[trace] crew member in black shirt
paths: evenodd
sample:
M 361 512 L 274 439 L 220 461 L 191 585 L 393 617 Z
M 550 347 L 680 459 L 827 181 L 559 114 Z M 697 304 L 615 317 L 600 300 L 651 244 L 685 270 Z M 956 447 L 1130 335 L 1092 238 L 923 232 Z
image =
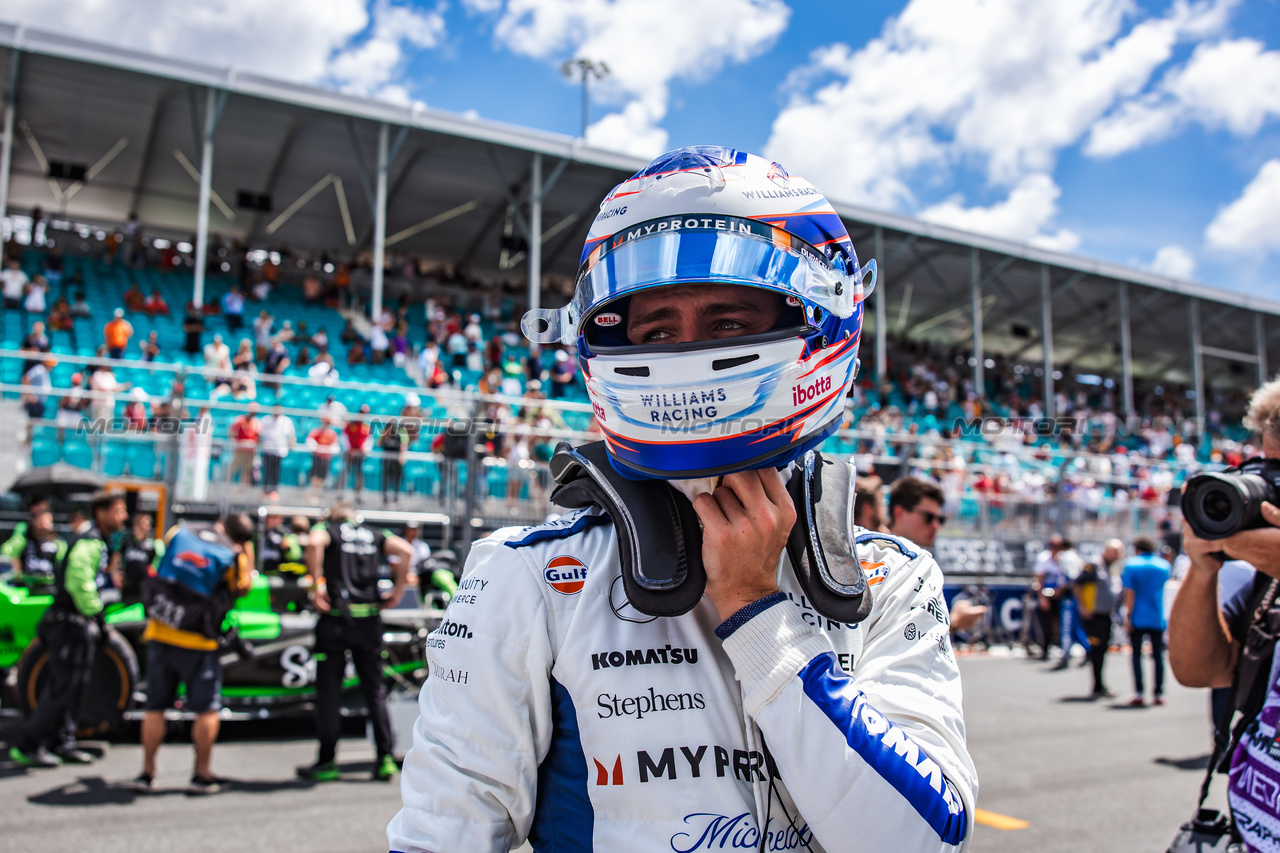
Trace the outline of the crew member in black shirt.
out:
M 112 560 L 111 574 L 114 585 L 120 590 L 122 603 L 134 603 L 142 600 L 142 585 L 147 578 L 154 576 L 157 557 L 164 556 L 164 544 L 162 540 L 157 540 L 154 535 L 152 515 L 137 512 L 133 517 L 131 527 L 122 535 Z
M 331 781 L 339 778 L 336 751 L 341 726 L 340 709 L 342 683 L 348 651 L 354 665 L 373 730 L 377 754 L 373 775 L 376 780 L 389 780 L 397 773 L 381 661 L 383 626 L 379 610 L 399 604 L 406 587 L 412 548 L 403 538 L 360 522 L 351 503 L 339 500 L 330 507 L 328 524 L 317 525 L 310 533 L 306 554 L 315 607 L 321 613 L 315 629 L 316 687 L 316 724 L 320 750 L 316 764 L 298 769 L 299 776 L 316 781 Z M 383 558 L 391 556 L 392 587 L 385 595 L 379 588 Z

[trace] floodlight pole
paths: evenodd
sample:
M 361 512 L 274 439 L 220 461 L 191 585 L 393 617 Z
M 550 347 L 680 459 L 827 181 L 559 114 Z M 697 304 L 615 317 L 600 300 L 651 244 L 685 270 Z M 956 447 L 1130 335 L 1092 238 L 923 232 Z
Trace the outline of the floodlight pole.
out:
M 198 307 L 203 306 L 208 249 L 209 209 L 212 191 L 211 184 L 214 151 L 213 140 L 222 109 L 225 104 L 226 92 L 208 88 L 206 101 L 198 201 L 194 271 L 193 304 Z
M 601 80 L 610 74 L 610 70 L 605 62 L 601 61 L 597 62 L 587 58 L 583 57 L 567 61 L 561 66 L 561 70 L 564 75 L 571 78 L 575 76 L 579 78 L 582 88 L 581 117 L 581 139 L 586 139 L 589 122 L 589 82 L 591 77 Z
M 12 55 L 8 89 L 4 104 L 3 137 L 0 149 L 0 219 L 6 215 L 12 154 L 12 147 L 16 108 L 16 94 L 20 56 L 18 49 L 12 49 Z
M 534 153 L 531 172 L 528 247 L 528 302 L 530 312 L 537 312 L 540 308 L 542 238 L 542 205 L 543 197 L 542 174 L 542 153 Z M 536 355 L 540 348 L 534 341 L 530 346 L 531 353 Z
M 372 290 L 370 308 L 370 318 L 376 324 L 382 313 L 385 257 L 388 159 L 388 140 L 389 128 L 387 123 L 380 124 L 376 185 L 375 214 L 375 224 L 373 246 Z

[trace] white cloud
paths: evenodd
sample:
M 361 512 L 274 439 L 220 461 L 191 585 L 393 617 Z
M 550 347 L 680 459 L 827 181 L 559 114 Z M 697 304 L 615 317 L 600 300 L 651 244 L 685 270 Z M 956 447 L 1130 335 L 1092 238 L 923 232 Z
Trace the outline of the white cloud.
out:
M 622 109 L 596 122 L 587 133 L 591 142 L 647 157 L 661 152 L 667 145 L 667 134 L 658 126 L 667 113 L 670 84 L 676 79 L 701 80 L 711 76 L 727 64 L 747 61 L 770 47 L 787 25 L 791 10 L 780 0 L 508 0 L 501 6 L 493 0 L 463 0 L 473 12 L 497 12 L 495 38 L 513 52 L 557 63 L 567 58 L 585 57 L 607 63 L 611 73 L 603 82 L 593 84 L 594 98 Z
M 1059 150 L 1078 141 L 1119 99 L 1141 93 L 1156 69 L 1169 60 L 1179 40 L 1220 26 L 1224 4 L 1176 2 L 1166 16 L 1128 23 L 1136 13 L 1131 0 L 912 0 L 898 17 L 887 22 L 881 35 L 859 50 L 837 43 L 815 52 L 808 66 L 792 77 L 792 100 L 776 119 L 767 152 L 795 172 L 804 174 L 836 197 L 884 206 L 911 206 L 915 181 L 942 181 L 958 165 L 979 166 L 993 183 L 1015 185 L 1026 175 L 1050 171 Z
M 423 49 L 436 47 L 444 38 L 446 29 L 441 7 L 423 13 L 405 6 L 394 6 L 387 0 L 376 0 L 372 12 L 373 22 L 371 34 L 363 42 L 335 55 L 328 65 L 328 74 L 345 92 L 366 96 L 375 95 L 394 102 L 407 103 L 411 100 L 404 85 L 390 82 L 405 61 L 405 45 Z
M 926 209 L 919 214 L 922 219 L 967 231 L 1015 240 L 1053 251 L 1070 252 L 1079 245 L 1080 237 L 1066 228 L 1050 233 L 1045 230 L 1057 213 L 1057 201 L 1061 190 L 1047 174 L 1034 174 L 1026 177 L 1011 191 L 1007 199 L 987 207 L 965 207 L 958 196 Z
M 1196 266 L 1196 259 L 1187 249 L 1179 245 L 1174 244 L 1159 248 L 1150 266 L 1151 271 L 1170 278 L 1184 280 L 1191 280 L 1195 274 Z
M 8 0 L 0 17 L 68 35 L 172 57 L 228 66 L 275 78 L 302 83 L 331 83 L 357 93 L 401 99 L 409 94 L 392 79 L 402 58 L 402 43 L 423 47 L 435 45 L 443 35 L 443 19 L 438 12 L 417 12 L 379 0 L 373 4 L 370 37 L 352 44 L 371 24 L 368 0 L 96 0 Z
M 1271 117 L 1280 115 L 1280 51 L 1266 51 L 1263 44 L 1250 38 L 1199 45 L 1187 63 L 1168 72 L 1155 91 L 1125 102 L 1092 129 L 1085 151 L 1094 156 L 1113 156 L 1165 138 L 1187 122 L 1194 121 L 1211 128 L 1223 128 L 1239 136 L 1253 135 Z
M 1240 197 L 1221 210 L 1207 228 L 1205 234 L 1206 241 L 1211 248 L 1241 253 L 1280 252 L 1280 159 L 1272 159 L 1263 165 L 1256 176 L 1245 188 Z

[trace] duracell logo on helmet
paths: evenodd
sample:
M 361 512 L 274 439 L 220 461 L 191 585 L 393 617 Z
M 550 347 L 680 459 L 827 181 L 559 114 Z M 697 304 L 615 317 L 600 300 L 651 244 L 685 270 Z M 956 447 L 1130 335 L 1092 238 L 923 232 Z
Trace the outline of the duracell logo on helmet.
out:
M 638 649 L 604 652 L 592 655 L 593 670 L 630 666 L 657 664 L 696 664 L 698 660 L 698 648 L 680 648 L 667 645 L 663 648 Z

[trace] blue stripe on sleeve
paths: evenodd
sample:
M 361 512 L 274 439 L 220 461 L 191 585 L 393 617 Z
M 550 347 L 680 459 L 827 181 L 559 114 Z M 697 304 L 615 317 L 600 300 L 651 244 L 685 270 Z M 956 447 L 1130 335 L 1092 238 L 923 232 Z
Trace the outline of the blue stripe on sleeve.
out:
M 826 653 L 811 660 L 799 674 L 805 693 L 844 735 L 849 746 L 863 758 L 867 764 L 905 798 L 946 844 L 960 844 L 964 838 L 967 824 L 963 803 L 937 763 L 903 731 L 870 705 L 865 696 L 838 668 L 834 654 Z
M 570 524 L 565 524 L 561 522 L 552 522 L 532 528 L 525 536 L 519 539 L 506 541 L 505 545 L 510 548 L 515 549 L 550 540 L 565 539 L 599 525 L 611 523 L 611 519 L 606 515 L 582 515 Z

